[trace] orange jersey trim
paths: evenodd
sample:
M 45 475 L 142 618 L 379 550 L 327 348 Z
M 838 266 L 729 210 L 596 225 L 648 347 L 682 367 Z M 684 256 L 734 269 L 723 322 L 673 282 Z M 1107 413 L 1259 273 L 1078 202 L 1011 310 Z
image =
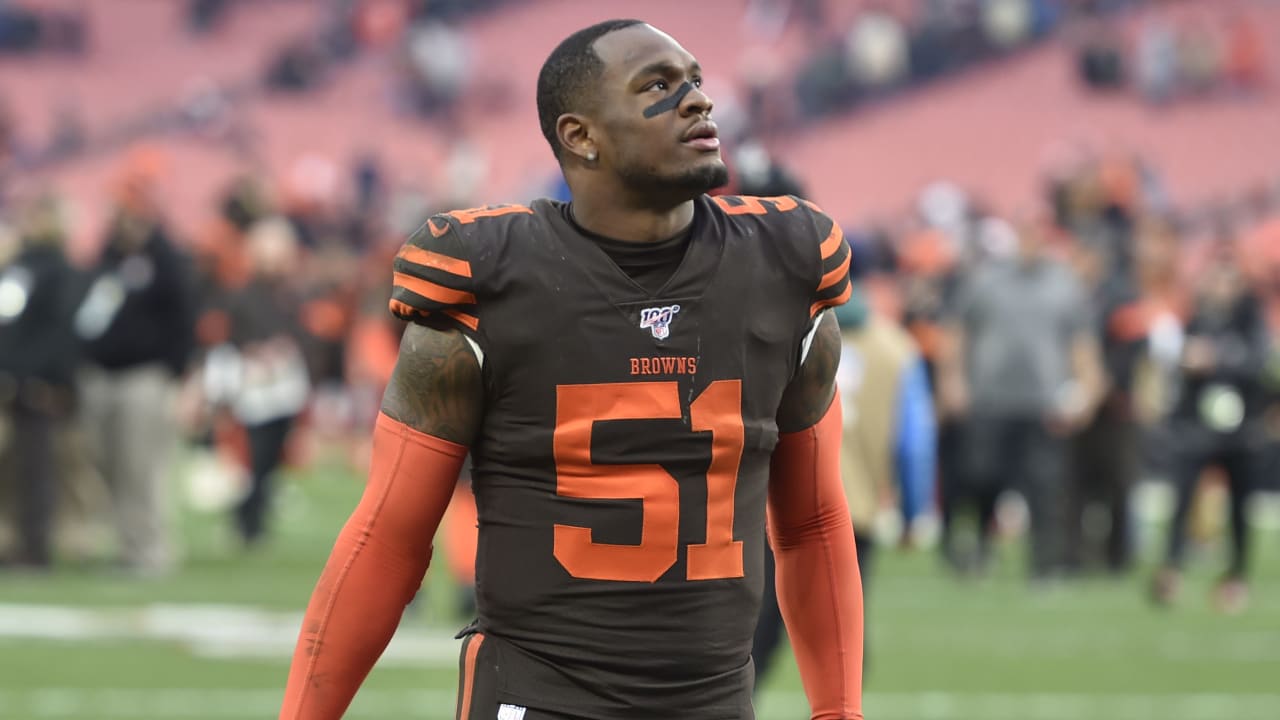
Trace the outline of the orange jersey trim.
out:
M 432 311 L 421 310 L 399 300 L 393 299 L 389 301 L 389 309 L 393 314 L 403 317 L 430 317 Z M 479 318 L 473 315 L 452 309 L 443 311 L 444 314 L 474 331 L 478 331 Z
M 473 315 L 454 310 L 445 310 L 445 314 L 474 331 L 478 331 L 479 319 Z
M 838 224 L 833 224 L 832 230 L 825 240 L 820 244 L 820 255 L 824 261 L 832 256 L 836 251 L 844 239 L 843 231 Z
M 472 277 L 471 267 L 469 262 L 411 245 L 406 245 L 398 252 L 398 257 L 411 263 L 444 271 L 459 276 L 468 278 Z
M 821 291 L 831 288 L 838 284 L 839 282 L 848 278 L 848 272 L 849 264 L 847 261 L 842 263 L 830 272 L 823 276 L 817 289 Z
M 393 278 L 396 285 L 425 298 L 449 305 L 472 305 L 476 303 L 476 298 L 472 293 L 450 288 L 400 272 L 394 272 Z
M 483 634 L 477 633 L 471 637 L 467 644 L 463 661 L 461 697 L 458 713 L 459 720 L 469 720 L 474 689 L 475 672 L 477 657 L 485 638 Z

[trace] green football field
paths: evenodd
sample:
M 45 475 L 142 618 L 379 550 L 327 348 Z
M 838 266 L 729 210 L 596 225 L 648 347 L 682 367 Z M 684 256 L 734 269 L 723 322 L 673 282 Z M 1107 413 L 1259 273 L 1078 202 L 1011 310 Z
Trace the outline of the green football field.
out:
M 1125 580 L 1087 580 L 1032 590 L 1021 580 L 1018 546 L 1005 546 L 998 569 L 986 580 L 961 582 L 943 574 L 932 552 L 883 553 L 868 600 L 870 656 L 865 697 L 867 718 L 883 720 L 1275 720 L 1280 717 L 1280 535 L 1268 530 L 1256 535 L 1256 577 L 1251 608 L 1241 616 L 1223 617 L 1209 609 L 1209 588 L 1220 554 L 1213 546 L 1199 555 L 1177 608 L 1152 610 L 1142 593 L 1146 572 Z M 126 579 L 101 566 L 68 564 L 48 576 L 0 574 L 0 718 L 11 720 L 46 718 L 268 718 L 277 710 L 300 611 L 340 524 L 360 491 L 355 478 L 343 473 L 316 472 L 292 479 L 280 501 L 276 540 L 257 554 L 245 555 L 233 547 L 221 517 L 188 513 L 183 524 L 189 562 L 176 577 L 148 580 Z M 368 679 L 348 717 L 452 719 L 457 663 L 453 631 L 465 621 L 452 610 L 454 594 L 445 575 L 435 569 L 383 660 Z M 787 657 L 764 684 L 757 705 L 761 720 L 796 720 L 808 715 L 797 672 Z

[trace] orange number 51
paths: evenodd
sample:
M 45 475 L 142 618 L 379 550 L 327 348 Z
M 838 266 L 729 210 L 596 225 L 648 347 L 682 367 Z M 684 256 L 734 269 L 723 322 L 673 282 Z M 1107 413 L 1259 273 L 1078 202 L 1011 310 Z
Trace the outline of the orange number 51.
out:
M 553 439 L 558 495 L 589 499 L 640 499 L 642 503 L 641 541 L 638 545 L 594 543 L 591 528 L 560 524 L 554 526 L 554 556 L 570 574 L 579 578 L 653 583 L 676 563 L 679 549 L 680 484 L 658 464 L 594 465 L 591 460 L 592 429 L 596 421 L 635 419 L 679 419 L 681 415 L 679 388 L 676 382 L 641 382 L 557 386 L 557 421 Z M 744 440 L 740 380 L 714 381 L 690 406 L 691 432 L 712 432 L 712 458 L 707 473 L 707 509 L 705 542 L 688 546 L 687 577 L 690 581 L 743 577 L 743 542 L 733 540 L 734 497 Z

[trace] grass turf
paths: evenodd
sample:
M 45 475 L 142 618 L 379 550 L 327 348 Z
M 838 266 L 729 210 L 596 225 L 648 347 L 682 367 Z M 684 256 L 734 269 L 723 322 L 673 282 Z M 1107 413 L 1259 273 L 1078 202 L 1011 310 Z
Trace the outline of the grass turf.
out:
M 1216 555 L 1208 554 L 1195 564 L 1178 607 L 1155 611 L 1144 600 L 1142 571 L 1127 579 L 1085 580 L 1032 589 L 1022 580 L 1018 547 L 1005 546 L 994 574 L 981 581 L 958 581 L 942 572 L 932 553 L 883 552 L 868 596 L 869 660 L 865 702 L 868 717 L 886 720 L 1012 719 L 1053 720 L 1089 716 L 1102 720 L 1256 720 L 1280 718 L 1280 536 L 1258 534 L 1252 607 L 1243 615 L 1228 618 L 1211 612 L 1208 601 Z M 42 718 L 261 718 L 274 716 L 288 666 L 284 653 L 213 652 L 184 641 L 141 633 L 86 639 L 70 629 L 64 639 L 32 638 L 0 631 L 0 718 L 23 720 Z M 158 606 L 230 606 L 296 612 L 303 606 L 336 533 L 360 491 L 357 480 L 344 472 L 319 470 L 291 478 L 281 499 L 275 539 L 255 554 L 234 547 L 222 516 L 184 514 L 187 561 L 180 573 L 163 579 L 133 579 L 102 565 L 66 563 L 50 575 L 0 575 L 0 629 L 4 629 L 4 608 L 53 606 L 91 611 Z M 452 719 L 457 665 L 442 644 L 463 621 L 452 609 L 453 590 L 444 572 L 433 568 L 420 599 L 402 627 L 433 640 L 447 653 L 380 664 L 367 681 L 348 717 L 375 720 L 395 718 Z M 757 707 L 760 720 L 788 720 L 808 716 L 798 675 L 784 648 L 784 656 L 764 683 Z

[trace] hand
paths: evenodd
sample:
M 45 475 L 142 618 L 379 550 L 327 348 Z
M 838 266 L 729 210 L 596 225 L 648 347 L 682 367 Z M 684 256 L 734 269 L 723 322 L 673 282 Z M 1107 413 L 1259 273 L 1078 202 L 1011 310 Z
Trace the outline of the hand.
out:
M 1076 403 L 1067 407 L 1051 412 L 1045 419 L 1045 425 L 1052 436 L 1063 437 L 1073 435 L 1084 429 L 1092 419 L 1091 409 L 1083 403 Z

